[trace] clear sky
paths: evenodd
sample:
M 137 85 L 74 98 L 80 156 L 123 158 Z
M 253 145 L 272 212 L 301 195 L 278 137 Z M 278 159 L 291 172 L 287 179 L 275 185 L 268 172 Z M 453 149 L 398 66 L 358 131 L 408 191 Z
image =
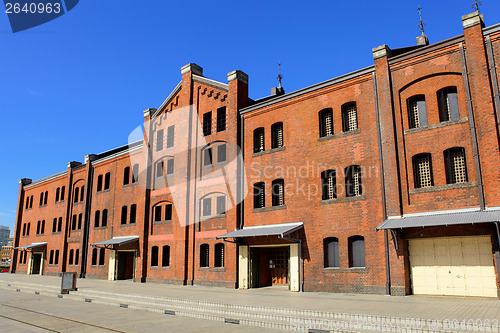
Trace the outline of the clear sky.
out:
M 14 228 L 20 178 L 39 179 L 65 170 L 69 161 L 83 161 L 85 154 L 98 153 L 126 144 L 129 132 L 143 122 L 142 110 L 151 107 L 158 107 L 181 79 L 180 68 L 191 61 L 200 65 L 206 77 L 225 82 L 229 71 L 240 69 L 249 75 L 250 97 L 255 99 L 268 95 L 271 88 L 277 85 L 277 63 L 282 62 L 283 85 L 287 93 L 373 64 L 371 48 L 384 44 L 396 48 L 414 45 L 419 34 L 417 6 L 421 5 L 426 33 L 431 43 L 462 34 L 461 16 L 472 12 L 472 0 L 338 1 L 242 1 L 82 0 L 73 10 L 55 20 L 29 30 L 12 34 L 5 11 L 0 12 L 0 112 L 2 129 L 0 133 L 0 224 Z M 487 26 L 500 23 L 500 0 L 483 0 L 481 8 Z

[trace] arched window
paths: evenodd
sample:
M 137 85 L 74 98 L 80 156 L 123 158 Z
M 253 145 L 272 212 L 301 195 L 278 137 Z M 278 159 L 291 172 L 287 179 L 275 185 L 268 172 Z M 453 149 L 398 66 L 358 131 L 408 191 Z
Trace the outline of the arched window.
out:
M 77 265 L 79 264 L 79 249 L 76 249 L 75 254 L 74 264 Z
M 41 225 L 41 227 L 40 234 L 44 234 L 45 228 L 45 220 L 42 220 Z
M 42 192 L 40 195 L 39 206 L 42 206 L 43 204 L 43 197 L 44 193 Z
M 275 206 L 284 206 L 285 203 L 284 198 L 285 197 L 284 190 L 284 180 L 282 179 L 277 179 L 272 182 L 272 205 Z
M 103 187 L 103 175 L 99 175 L 97 179 L 97 187 L 96 191 L 98 192 L 102 191 Z
M 321 173 L 322 193 L 322 200 L 329 200 L 333 199 L 337 197 L 336 190 L 336 171 L 334 170 L 326 170 Z
M 54 264 L 54 250 L 52 250 L 50 251 L 49 260 L 49 264 L 52 264 L 50 265 Z
M 209 267 L 209 245 L 207 244 L 204 244 L 200 245 L 200 267 Z
M 57 218 L 54 218 L 53 221 L 52 229 L 52 233 L 58 232 L 57 231 Z
M 104 190 L 108 190 L 110 187 L 110 174 L 109 172 L 105 174 L 104 189 Z
M 348 238 L 349 248 L 349 267 L 365 267 L 365 250 L 364 237 L 360 236 L 352 236 Z
M 432 163 L 431 158 L 431 154 L 427 153 L 417 155 L 413 156 L 413 164 L 414 184 L 415 188 L 422 188 L 429 187 L 433 186 Z
M 82 228 L 82 223 L 83 215 L 81 212 L 78 216 L 78 230 L 81 230 Z
M 29 236 L 30 232 L 30 222 L 28 222 L 27 226 L 26 235 Z
M 71 230 L 76 230 L 77 222 L 77 216 L 75 213 L 72 217 L 72 225 Z
M 217 109 L 217 132 L 220 132 L 225 130 L 226 128 L 226 107 L 224 106 Z
M 283 123 L 281 122 L 276 122 L 278 123 L 274 123 L 271 127 L 271 137 L 272 135 L 271 142 L 271 148 L 273 149 L 283 147 L 284 143 L 283 142 Z
M 30 207 L 29 208 L 31 209 L 33 205 L 33 196 L 34 198 L 33 194 L 30 199 Z
M 74 250 L 72 248 L 69 252 L 68 265 L 73 265 Z
M 60 189 L 59 187 L 56 189 L 55 202 L 58 202 L 59 201 L 60 193 Z
M 47 205 L 48 199 L 48 191 L 45 192 L 44 201 L 44 205 Z
M 344 104 L 342 107 L 342 117 L 343 131 L 345 132 L 354 130 L 358 128 L 357 113 L 357 109 L 356 102 L 351 102 Z
M 170 246 L 166 245 L 162 247 L 162 267 L 168 267 L 170 262 Z
M 162 221 L 162 207 L 158 205 L 159 206 L 155 206 L 154 211 L 154 221 L 157 222 Z
M 214 260 L 214 266 L 217 267 L 224 267 L 224 244 L 222 243 L 217 243 L 216 245 L 215 243 Z
M 121 224 L 126 224 L 127 222 L 127 206 L 122 206 L 121 213 Z
M 26 229 L 27 225 L 25 224 L 23 224 L 23 231 L 22 235 L 25 236 L 26 236 Z
M 334 237 L 328 237 L 330 238 L 325 238 L 323 243 L 324 245 L 324 267 L 332 268 L 337 267 L 339 267 L 339 245 L 338 238 Z
M 94 228 L 98 228 L 100 223 L 100 212 L 98 209 L 95 213 L 95 215 Z
M 130 213 L 130 222 L 131 224 L 135 224 L 136 222 L 136 206 L 137 208 L 136 204 L 132 204 L 131 206 Z
M 128 166 L 124 168 L 123 177 L 123 185 L 125 185 L 129 184 L 130 170 L 130 166 L 129 168 Z
M 105 249 L 103 248 L 102 247 L 99 251 L 99 265 L 102 266 L 105 264 Z
M 37 226 L 36 233 L 37 235 L 40 234 L 40 225 L 41 221 L 39 221 L 37 222 Z
M 92 266 L 96 266 L 97 264 L 97 260 L 98 252 L 97 248 L 93 248 L 92 253 L 92 257 L 91 264 Z
M 423 127 L 428 125 L 427 118 L 426 108 L 425 97 L 424 95 L 417 95 L 419 96 L 414 96 L 408 99 L 407 102 L 408 113 L 409 123 L 410 128 L 416 128 Z
M 59 217 L 58 220 L 58 224 L 57 231 L 60 232 L 62 231 L 62 217 Z
M 456 147 L 454 148 L 447 149 L 444 153 L 446 172 L 447 180 L 447 184 L 464 183 L 468 181 L 467 169 L 466 164 L 465 153 L 465 149 L 460 147 Z
M 134 183 L 138 182 L 139 172 L 139 164 L 134 164 L 132 168 L 132 183 Z
M 108 210 L 106 209 L 105 208 L 102 212 L 102 218 L 101 225 L 102 227 L 106 227 L 107 226 Z
M 73 201 L 74 203 L 79 202 L 79 189 L 80 188 L 76 187 L 74 189 L 74 201 Z
M 56 250 L 55 253 L 54 260 L 54 264 L 57 265 L 59 264 L 59 250 Z
M 265 150 L 265 140 L 264 136 L 265 132 L 263 127 L 261 127 L 254 130 L 254 153 L 256 153 L 261 152 Z
M 65 199 L 65 187 L 64 185 L 61 189 L 60 201 L 64 201 Z
M 265 184 L 264 182 L 261 182 L 254 184 L 254 195 L 253 193 L 254 199 L 254 208 L 264 208 L 265 206 Z
M 85 186 L 81 186 L 80 191 L 80 201 L 83 201 L 84 199 L 84 190 Z
M 324 137 L 333 135 L 334 133 L 333 120 L 333 111 L 330 107 L 326 109 L 322 110 L 319 113 L 319 121 L 320 133 L 320 137 Z
M 361 171 L 361 167 L 357 165 L 346 167 L 345 172 L 345 176 L 346 196 L 349 197 L 358 196 L 362 195 Z
M 445 87 L 447 88 L 440 89 L 437 93 L 438 102 L 439 108 L 440 121 L 442 122 L 461 118 L 460 117 L 457 93 L 457 87 Z
M 157 267 L 158 265 L 158 246 L 153 246 L 151 250 L 151 266 L 153 267 Z
M 26 202 L 25 209 L 29 209 L 30 196 L 29 198 L 29 196 L 26 198 Z

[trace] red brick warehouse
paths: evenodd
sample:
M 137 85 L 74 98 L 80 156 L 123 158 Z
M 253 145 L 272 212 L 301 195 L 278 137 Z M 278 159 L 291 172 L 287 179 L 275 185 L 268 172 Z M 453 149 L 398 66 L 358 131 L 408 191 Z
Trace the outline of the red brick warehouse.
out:
M 499 297 L 500 245 L 500 177 L 498 172 L 500 141 L 499 114 L 500 24 L 485 28 L 482 15 L 476 12 L 462 17 L 464 34 L 430 45 L 424 35 L 418 37 L 416 46 L 391 50 L 386 44 L 373 49 L 374 65 L 287 94 L 281 86 L 272 89 L 271 96 L 253 101 L 248 95 L 248 76 L 240 70 L 229 73 L 227 84 L 203 77 L 203 68 L 191 63 L 181 69 L 182 79 L 159 108 L 144 110 L 145 125 L 138 141 L 103 153 L 87 155 L 84 163 L 70 162 L 66 171 L 35 181 L 21 179 L 11 273 L 58 275 L 67 271 L 78 271 L 81 277 L 220 286 L 243 289 L 284 284 L 292 291 L 360 292 L 398 295 L 419 294 Z

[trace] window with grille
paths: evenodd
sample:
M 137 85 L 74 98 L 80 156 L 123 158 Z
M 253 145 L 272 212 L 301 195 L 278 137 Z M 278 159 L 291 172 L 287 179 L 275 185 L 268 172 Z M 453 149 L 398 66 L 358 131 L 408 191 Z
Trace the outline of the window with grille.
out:
M 212 112 L 208 112 L 203 115 L 203 132 L 204 136 L 207 136 L 211 134 L 212 122 Z
M 264 208 L 265 206 L 265 183 L 263 182 L 259 182 L 261 183 L 256 183 L 254 186 L 254 208 Z
M 217 109 L 217 132 L 220 132 L 225 130 L 226 128 L 226 106 Z
M 263 129 L 262 127 L 254 130 L 254 153 L 257 153 L 265 150 L 264 127 Z
M 168 220 L 172 220 L 172 208 L 173 208 L 172 204 L 167 204 L 165 207 L 165 220 L 170 221 Z
M 447 175 L 447 184 L 464 183 L 468 181 L 465 154 L 465 148 L 451 148 L 444 152 L 445 159 L 445 163 Z
M 217 147 L 217 162 L 222 162 L 226 161 L 226 144 L 222 144 Z
M 166 174 L 168 175 L 172 175 L 174 172 L 174 159 L 172 158 L 167 160 L 167 167 Z
M 342 106 L 342 113 L 343 131 L 345 132 L 354 130 L 358 128 L 357 115 L 357 109 L 356 104 L 355 102 L 351 102 L 346 104 Z
M 202 210 L 203 216 L 210 216 L 211 214 L 211 198 L 204 198 L 202 202 L 203 208 L 203 212 Z
M 346 196 L 349 197 L 358 196 L 362 195 L 361 172 L 361 166 L 350 166 L 345 169 L 345 173 L 346 177 L 345 179 L 346 191 Z
M 442 89 L 437 92 L 439 107 L 439 113 L 441 122 L 460 118 L 458 103 L 457 91 L 457 87 L 448 87 Z
M 157 131 L 156 149 L 156 151 L 160 151 L 163 150 L 164 131 L 163 129 L 162 129 L 161 129 Z
M 215 243 L 214 260 L 214 266 L 217 267 L 224 267 L 224 244 L 222 243 L 217 243 L 216 245 Z
M 284 206 L 285 202 L 284 201 L 284 180 L 282 179 L 277 179 L 272 182 L 272 205 L 275 206 Z
M 127 223 L 127 213 L 128 209 L 127 206 L 122 206 L 121 213 L 121 223 L 122 225 Z
M 410 128 L 416 128 L 423 127 L 428 125 L 427 118 L 425 97 L 422 95 L 412 97 L 407 100 L 408 111 L 409 123 Z
M 209 245 L 207 244 L 202 244 L 200 247 L 200 267 L 209 267 Z
M 333 199 L 337 197 L 336 190 L 336 171 L 334 170 L 326 170 L 321 173 L 322 189 L 322 200 L 328 200 Z
M 168 267 L 170 262 L 170 246 L 166 245 L 162 247 L 162 267 Z
M 426 153 L 426 154 L 417 155 L 413 157 L 414 175 L 414 182 L 415 188 L 423 188 L 433 186 L 433 182 L 431 160 L 431 155 Z
M 206 166 L 211 165 L 212 163 L 212 149 L 210 148 L 206 148 L 204 151 L 204 161 L 203 165 Z
M 365 267 L 365 250 L 364 237 L 360 236 L 352 236 L 348 238 L 349 248 L 349 267 Z
M 271 141 L 271 148 L 273 149 L 281 147 L 283 147 L 283 122 L 279 122 L 274 124 L 271 127 L 272 140 Z
M 226 210 L 226 197 L 224 196 L 218 196 L 217 199 L 217 203 L 216 212 L 218 215 L 225 214 Z
M 158 246 L 153 246 L 151 250 L 151 266 L 153 267 L 157 267 L 158 265 Z
M 333 121 L 333 110 L 330 108 L 322 110 L 319 113 L 320 137 L 324 137 L 333 135 L 334 134 Z
M 123 185 L 125 185 L 129 184 L 130 172 L 130 166 L 129 168 L 128 166 L 124 168 L 123 177 Z
M 339 267 L 339 245 L 338 238 L 332 237 L 324 239 L 324 267 L 328 267 L 332 268 L 335 267 Z
M 173 147 L 174 146 L 175 130 L 175 125 L 174 125 L 167 127 L 167 148 Z

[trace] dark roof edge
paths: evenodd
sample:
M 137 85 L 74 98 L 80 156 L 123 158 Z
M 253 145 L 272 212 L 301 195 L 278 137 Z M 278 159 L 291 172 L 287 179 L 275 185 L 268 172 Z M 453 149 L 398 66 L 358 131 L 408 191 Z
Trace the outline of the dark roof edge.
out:
M 38 180 L 36 180 L 29 184 L 24 186 L 25 189 L 36 185 L 39 184 L 55 179 L 62 176 L 67 175 L 68 171 L 66 170 L 56 174 L 42 178 Z
M 229 87 L 229 85 L 221 82 L 206 78 L 206 77 L 201 76 L 193 74 L 193 80 L 196 82 L 204 84 L 211 86 L 215 88 L 221 89 L 227 91 L 228 91 Z
M 240 110 L 240 115 L 269 105 L 296 97 L 316 90 L 354 78 L 360 76 L 370 73 L 374 71 L 374 65 L 366 67 L 340 76 L 339 76 L 296 91 L 268 100 L 246 107 Z
M 487 35 L 492 33 L 500 31 L 500 23 L 497 23 L 497 24 L 487 27 L 483 28 L 483 35 Z
M 180 81 L 176 86 L 165 100 L 153 115 L 151 118 L 153 118 L 157 116 L 158 114 L 162 112 L 162 111 L 166 106 L 180 90 L 182 86 L 182 81 Z
M 143 143 L 143 139 L 135 142 L 106 151 L 102 153 L 96 155 L 97 158 L 92 162 L 92 164 L 96 164 L 117 156 L 133 151 L 142 147 Z

